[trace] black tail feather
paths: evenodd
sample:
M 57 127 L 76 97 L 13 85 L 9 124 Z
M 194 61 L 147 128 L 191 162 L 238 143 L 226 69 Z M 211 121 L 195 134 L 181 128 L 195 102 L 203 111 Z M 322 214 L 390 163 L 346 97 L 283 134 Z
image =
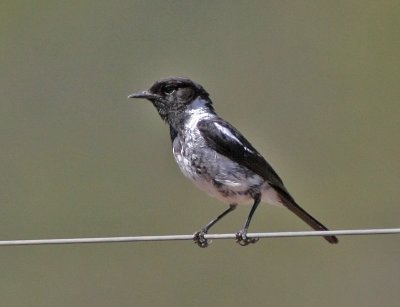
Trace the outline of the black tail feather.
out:
M 280 197 L 284 206 L 286 207 L 300 218 L 315 230 L 320 231 L 326 231 L 330 230 L 326 227 L 307 212 L 299 206 L 286 190 L 281 190 L 280 188 L 279 195 Z M 329 243 L 334 244 L 338 243 L 338 240 L 336 236 L 324 236 L 324 239 L 328 241 Z

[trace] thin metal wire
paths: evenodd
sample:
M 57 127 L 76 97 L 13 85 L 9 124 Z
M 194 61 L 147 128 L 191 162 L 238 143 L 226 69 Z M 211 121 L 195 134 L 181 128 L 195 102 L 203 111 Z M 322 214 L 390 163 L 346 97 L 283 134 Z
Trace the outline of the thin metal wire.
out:
M 193 235 L 161 235 L 159 236 L 143 236 L 121 237 L 86 238 L 47 239 L 27 240 L 16 240 L 0 241 L 0 246 L 40 245 L 61 244 L 77 244 L 100 243 L 142 242 L 149 241 L 165 241 L 188 240 L 193 240 Z M 329 236 L 334 235 L 338 236 L 351 235 L 372 235 L 395 234 L 400 234 L 400 228 L 393 228 L 391 229 L 367 229 L 345 230 L 323 231 L 304 231 L 282 232 L 256 233 L 249 233 L 246 235 L 250 238 L 258 237 L 259 238 L 271 238 L 294 237 L 325 236 Z M 208 234 L 204 236 L 207 239 L 232 239 L 236 238 L 236 234 Z

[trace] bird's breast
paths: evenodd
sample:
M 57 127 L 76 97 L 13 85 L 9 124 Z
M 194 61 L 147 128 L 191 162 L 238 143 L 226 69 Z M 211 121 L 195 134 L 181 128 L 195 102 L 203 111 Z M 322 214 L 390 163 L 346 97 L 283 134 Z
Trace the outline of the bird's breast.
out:
M 226 157 L 218 153 L 207 145 L 200 132 L 196 129 L 187 129 L 183 133 L 179 133 L 173 142 L 173 153 L 177 163 L 182 173 L 196 185 L 201 190 L 225 203 L 235 203 L 239 204 L 252 202 L 252 195 L 257 189 L 261 189 L 264 183 L 263 179 L 251 171 Z

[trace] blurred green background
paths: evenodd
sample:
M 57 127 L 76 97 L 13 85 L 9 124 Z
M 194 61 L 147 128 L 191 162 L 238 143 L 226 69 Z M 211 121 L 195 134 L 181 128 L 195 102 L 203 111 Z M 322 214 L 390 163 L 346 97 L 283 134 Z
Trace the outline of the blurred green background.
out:
M 399 227 L 400 145 L 400 9 L 397 1 L 53 1 L 1 1 L 0 9 L 0 240 L 51 238 L 121 236 L 193 233 L 226 207 L 198 190 L 180 174 L 172 156 L 168 130 L 150 103 L 128 101 L 127 94 L 148 88 L 156 79 L 173 75 L 190 77 L 204 86 L 210 93 L 218 112 L 241 130 L 277 170 L 298 202 L 332 229 L 383 228 Z M 395 306 L 400 300 L 400 237 L 394 236 L 342 237 L 339 245 L 333 247 L 320 238 L 265 239 L 253 246 L 242 248 L 230 240 L 216 241 L 207 249 L 200 249 L 190 242 L 8 247 L 0 247 L 0 306 Z M 264 205 L 257 212 L 250 231 L 308 230 L 307 226 L 287 210 Z M 237 232 L 242 226 L 250 208 L 242 207 L 215 227 L 214 232 Z

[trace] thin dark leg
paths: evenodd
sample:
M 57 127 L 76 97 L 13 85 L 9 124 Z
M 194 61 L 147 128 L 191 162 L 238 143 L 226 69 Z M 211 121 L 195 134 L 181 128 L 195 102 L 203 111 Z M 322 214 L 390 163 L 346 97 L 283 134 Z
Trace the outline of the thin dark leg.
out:
M 209 229 L 213 226 L 220 220 L 229 213 L 236 209 L 237 205 L 235 204 L 231 204 L 228 209 L 223 212 L 218 216 L 207 224 L 202 230 L 203 231 L 205 231 L 207 233 Z
M 231 204 L 228 209 L 227 209 L 214 219 L 207 224 L 203 229 L 199 231 L 194 234 L 194 242 L 200 247 L 204 248 L 208 246 L 209 244 L 208 240 L 204 238 L 204 235 L 208 233 L 209 229 L 213 226 L 220 220 L 229 213 L 236 209 L 237 205 L 235 204 Z
M 260 239 L 258 238 L 249 238 L 247 237 L 247 233 L 250 223 L 255 212 L 261 200 L 261 196 L 262 195 L 258 194 L 254 197 L 254 203 L 249 214 L 245 224 L 244 228 L 237 233 L 236 236 L 236 242 L 243 246 L 245 246 L 251 243 L 255 243 Z

